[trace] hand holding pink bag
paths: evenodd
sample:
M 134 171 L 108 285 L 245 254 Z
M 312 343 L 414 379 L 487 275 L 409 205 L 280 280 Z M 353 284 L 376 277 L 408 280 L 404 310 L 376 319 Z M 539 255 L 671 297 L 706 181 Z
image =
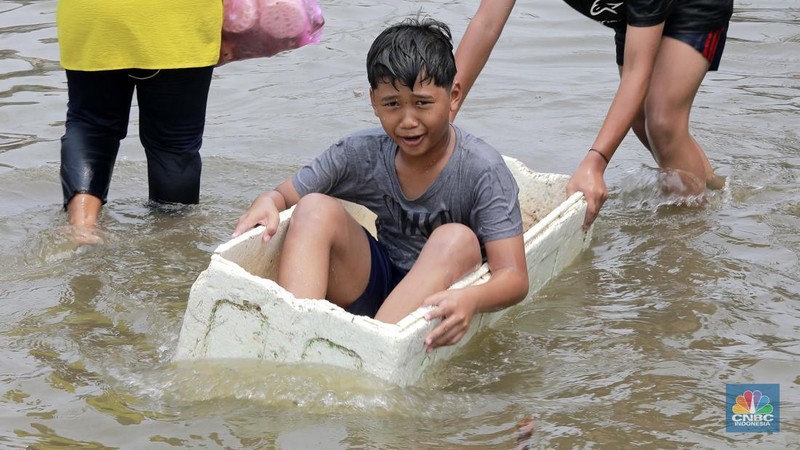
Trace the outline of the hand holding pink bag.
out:
M 324 23 L 322 12 L 316 0 L 224 0 L 224 14 L 220 55 L 218 66 L 234 61 L 260 57 L 269 57 L 283 51 L 295 49 L 320 40 Z

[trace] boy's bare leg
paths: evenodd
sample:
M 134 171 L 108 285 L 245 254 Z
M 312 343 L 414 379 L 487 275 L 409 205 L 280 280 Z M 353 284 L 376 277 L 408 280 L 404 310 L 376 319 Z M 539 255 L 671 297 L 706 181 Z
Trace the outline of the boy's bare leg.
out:
M 721 189 L 724 185 L 725 177 L 721 176 L 715 174 L 704 152 L 694 138 L 692 138 L 695 144 L 702 154 L 706 168 L 706 173 L 712 174 L 706 178 L 706 188 L 711 189 Z M 646 133 L 644 112 L 642 111 L 637 117 L 634 122 L 632 128 L 635 134 L 645 148 L 652 154 L 652 150 Z
M 724 185 L 725 181 L 725 177 L 716 174 L 709 161 L 705 153 L 700 145 L 696 141 L 692 135 L 692 140 L 697 150 L 701 155 L 704 162 L 704 166 L 706 173 L 706 187 L 710 189 L 722 189 Z
M 97 244 L 102 242 L 102 238 L 94 234 L 96 224 L 102 204 L 101 199 L 91 194 L 80 193 L 73 196 L 67 204 L 68 223 L 72 226 L 72 239 L 79 244 Z
M 648 140 L 646 132 L 644 112 L 640 111 L 633 123 L 632 128 L 635 134 L 644 147 L 652 154 L 651 146 Z
M 482 259 L 479 242 L 473 231 L 462 224 L 447 224 L 439 227 L 432 233 L 411 270 L 386 299 L 376 315 L 375 319 L 389 323 L 396 323 L 421 306 L 424 300 L 430 295 L 444 290 L 473 270 L 480 266 Z
M 689 118 L 693 102 L 710 63 L 704 57 L 690 46 L 675 39 L 664 37 L 661 42 L 644 108 L 646 135 L 652 153 L 656 161 L 662 169 L 674 170 L 680 174 L 689 174 L 683 177 L 684 188 L 680 195 L 698 195 L 704 192 L 707 184 L 716 185 L 718 178 L 714 173 L 705 153 L 689 131 Z
M 348 306 L 362 294 L 368 284 L 371 267 L 371 254 L 368 240 L 362 227 L 346 210 L 338 200 L 322 194 L 310 194 L 300 199 L 292 215 L 280 258 L 278 284 L 299 298 L 327 299 L 344 308 Z

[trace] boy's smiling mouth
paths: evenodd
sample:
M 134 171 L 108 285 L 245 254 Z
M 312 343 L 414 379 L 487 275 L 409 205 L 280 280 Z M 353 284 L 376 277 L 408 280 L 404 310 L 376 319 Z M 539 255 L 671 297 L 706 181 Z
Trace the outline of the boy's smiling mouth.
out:
M 404 136 L 400 137 L 404 144 L 411 146 L 415 146 L 420 144 L 424 136 L 425 135 L 416 135 L 414 136 Z

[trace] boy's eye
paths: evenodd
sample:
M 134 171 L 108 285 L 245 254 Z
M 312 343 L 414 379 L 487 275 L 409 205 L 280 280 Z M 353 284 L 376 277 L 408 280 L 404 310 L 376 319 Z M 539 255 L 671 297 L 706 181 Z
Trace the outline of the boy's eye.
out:
M 389 107 L 394 107 L 398 106 L 398 102 L 396 101 L 388 101 L 384 103 L 384 106 Z

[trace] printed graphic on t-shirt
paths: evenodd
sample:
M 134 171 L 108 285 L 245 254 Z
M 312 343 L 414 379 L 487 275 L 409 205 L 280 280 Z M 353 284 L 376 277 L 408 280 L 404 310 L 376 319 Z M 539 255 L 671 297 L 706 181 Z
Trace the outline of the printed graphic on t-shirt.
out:
M 617 18 L 621 15 L 619 14 L 620 8 L 623 4 L 623 2 L 608 2 L 601 0 L 594 0 L 591 7 L 590 11 L 589 11 L 592 17 L 600 17 L 604 14 L 611 15 L 615 18 Z
M 625 5 L 625 1 L 613 0 L 564 0 L 571 6 L 582 14 L 607 26 L 613 26 L 616 24 L 624 24 L 626 16 Z
M 436 228 L 441 225 L 454 222 L 452 214 L 450 210 L 428 211 L 407 211 L 391 196 L 386 193 L 383 197 L 387 209 L 391 214 L 398 226 L 402 235 L 409 236 L 418 236 L 429 237 Z

